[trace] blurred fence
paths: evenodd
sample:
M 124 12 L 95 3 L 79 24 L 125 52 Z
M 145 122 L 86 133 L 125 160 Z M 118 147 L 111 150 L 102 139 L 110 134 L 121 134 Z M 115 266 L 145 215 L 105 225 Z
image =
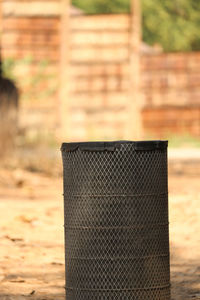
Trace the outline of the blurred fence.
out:
M 70 134 L 68 139 L 109 138 L 123 139 L 127 121 L 127 116 L 129 112 L 129 101 L 135 101 L 128 96 L 130 85 L 130 15 L 99 15 L 93 16 L 79 15 L 71 17 L 69 41 L 70 46 L 69 67 L 69 97 L 65 98 L 66 106 L 64 106 Z M 5 61 L 13 60 L 13 73 L 22 91 L 21 125 L 31 130 L 46 130 L 52 132 L 58 127 L 60 118 L 60 103 L 58 99 L 58 85 L 60 58 L 60 33 L 61 29 L 59 1 L 49 0 L 35 1 L 3 0 L 3 21 L 2 50 Z M 143 121 L 145 133 L 160 136 L 170 133 L 190 133 L 194 135 L 200 135 L 200 53 L 180 53 L 158 54 L 153 51 L 148 54 L 143 54 L 141 49 L 141 89 L 142 95 L 141 100 L 143 108 Z
M 73 18 L 71 22 L 71 69 L 70 74 L 71 78 L 70 91 L 72 101 L 69 107 L 71 114 L 71 125 L 77 132 L 78 138 L 82 137 L 87 138 L 87 135 L 94 137 L 99 136 L 103 138 L 113 137 L 118 138 L 122 137 L 125 131 L 127 115 L 129 84 L 129 38 L 130 18 L 126 15 L 100 15 L 98 16 L 84 16 Z
M 147 130 L 160 136 L 171 133 L 190 134 L 196 136 L 200 136 L 200 52 L 195 52 L 193 53 L 173 53 L 142 57 L 142 88 L 145 106 L 144 107 L 143 114 L 144 126 Z

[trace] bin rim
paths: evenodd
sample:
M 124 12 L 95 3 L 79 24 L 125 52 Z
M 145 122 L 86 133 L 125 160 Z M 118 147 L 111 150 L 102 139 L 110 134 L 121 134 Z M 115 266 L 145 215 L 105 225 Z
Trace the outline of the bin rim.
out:
M 62 143 L 61 150 L 61 151 L 68 152 L 74 151 L 79 149 L 83 151 L 114 151 L 119 148 L 124 144 L 129 144 L 133 145 L 133 149 L 137 151 L 154 150 L 160 150 L 167 149 L 168 145 L 168 141 L 166 140 L 149 140 L 139 141 L 123 140 L 119 140 L 117 141 L 100 141 L 78 142 L 74 142 Z

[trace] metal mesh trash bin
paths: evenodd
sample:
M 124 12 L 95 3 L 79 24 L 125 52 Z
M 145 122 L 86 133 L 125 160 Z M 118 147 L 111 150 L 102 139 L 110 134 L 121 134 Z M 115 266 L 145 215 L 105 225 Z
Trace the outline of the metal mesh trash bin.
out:
M 62 150 L 64 173 L 64 195 L 65 229 L 66 275 L 66 300 L 170 300 L 169 238 L 168 209 L 167 141 L 146 141 L 140 142 L 118 141 L 111 142 L 63 143 Z

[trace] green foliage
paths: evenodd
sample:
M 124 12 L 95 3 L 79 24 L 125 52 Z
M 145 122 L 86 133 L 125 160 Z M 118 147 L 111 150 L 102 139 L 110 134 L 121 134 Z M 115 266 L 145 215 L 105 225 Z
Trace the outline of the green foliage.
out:
M 6 78 L 8 78 L 15 81 L 17 80 L 16 73 L 15 71 L 18 66 L 29 66 L 33 61 L 32 57 L 28 56 L 27 56 L 22 59 L 15 59 L 11 57 L 7 58 L 2 61 L 2 66 L 3 76 Z
M 15 64 L 15 60 L 11 58 L 7 58 L 9 59 L 4 60 L 2 63 L 3 76 L 6 78 L 8 78 L 14 80 L 15 80 L 14 72 Z
M 200 148 L 200 142 L 199 138 L 192 136 L 189 134 L 171 135 L 169 134 L 167 138 L 169 141 L 169 147 L 172 148 Z
M 106 13 L 117 13 L 128 12 L 130 9 L 130 5 L 129 0 L 113 0 L 115 1 L 109 0 L 72 0 L 72 3 L 76 6 L 80 8 L 89 14 Z
M 42 60 L 39 62 L 37 62 L 36 72 L 31 71 L 33 67 L 34 62 L 32 56 L 27 56 L 22 59 L 18 59 L 8 58 L 3 61 L 3 76 L 12 80 L 15 81 L 21 92 L 21 99 L 26 101 L 35 100 L 42 100 L 47 99 L 55 94 L 57 90 L 58 85 L 58 81 L 55 74 L 50 72 L 46 71 L 50 63 L 46 60 Z
M 143 0 L 143 24 L 144 40 L 148 43 L 152 45 L 156 43 L 160 43 L 165 51 L 185 51 L 200 50 L 200 37 L 199 33 L 200 19 L 200 2 L 195 0 L 173 0 L 175 1 L 167 0 Z
M 143 16 L 143 38 L 145 42 L 151 45 L 158 44 L 162 46 L 165 51 L 185 51 L 200 50 L 200 36 L 199 32 L 200 24 L 200 1 L 196 0 L 142 0 Z M 113 0 L 115 1 L 107 0 L 72 0 L 73 4 L 82 9 L 87 13 L 91 14 L 102 13 L 124 13 L 130 11 L 130 0 Z

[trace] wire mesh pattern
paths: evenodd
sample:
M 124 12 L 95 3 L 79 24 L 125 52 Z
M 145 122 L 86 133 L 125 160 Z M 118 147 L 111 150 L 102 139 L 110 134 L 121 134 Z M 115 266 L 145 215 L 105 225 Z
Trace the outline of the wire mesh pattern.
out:
M 149 147 L 140 150 L 136 149 L 136 142 L 115 142 L 109 150 L 107 142 L 104 149 L 100 149 L 98 144 L 88 143 L 85 149 L 78 144 L 74 149 L 68 148 L 69 143 L 62 146 L 64 173 L 65 236 L 66 264 L 66 294 L 67 300 L 108 300 L 147 300 L 170 300 L 169 243 L 168 216 L 167 142 L 160 142 L 161 147 Z
M 66 289 L 67 295 L 67 300 L 70 299 L 92 300 L 144 300 L 165 299 L 170 299 L 170 291 L 168 287 L 164 288 L 158 288 L 150 290 L 136 290 L 116 291 L 108 290 L 110 291 L 98 290 L 93 291 L 83 290 L 78 290 Z

